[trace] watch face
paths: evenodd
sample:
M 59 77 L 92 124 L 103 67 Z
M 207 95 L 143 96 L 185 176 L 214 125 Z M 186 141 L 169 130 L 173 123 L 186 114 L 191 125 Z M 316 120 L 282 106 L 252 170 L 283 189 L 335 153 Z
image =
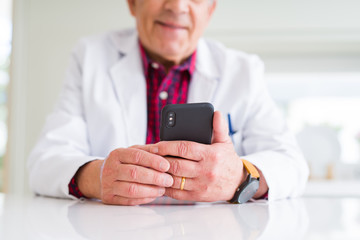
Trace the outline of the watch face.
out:
M 239 196 L 238 201 L 240 203 L 244 203 L 251 199 L 255 194 L 259 187 L 259 181 L 254 179 L 253 179 L 243 188 Z

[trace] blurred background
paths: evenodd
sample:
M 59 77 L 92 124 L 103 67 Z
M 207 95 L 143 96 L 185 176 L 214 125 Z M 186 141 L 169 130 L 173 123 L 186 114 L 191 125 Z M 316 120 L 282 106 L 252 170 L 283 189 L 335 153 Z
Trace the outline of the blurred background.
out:
M 264 60 L 266 68 L 265 77 L 272 95 L 284 113 L 290 127 L 294 132 L 311 168 L 311 175 L 307 194 L 343 195 L 360 194 L 360 13 L 360 0 L 304 0 L 300 1 L 278 0 L 269 1 L 261 0 L 219 0 L 217 9 L 205 36 L 222 42 L 227 46 L 258 55 Z M 126 0 L 0 0 L 0 190 L 12 193 L 29 194 L 27 179 L 26 159 L 37 138 L 44 123 L 46 115 L 52 110 L 60 89 L 72 47 L 81 37 L 134 26 L 134 21 L 127 10 Z

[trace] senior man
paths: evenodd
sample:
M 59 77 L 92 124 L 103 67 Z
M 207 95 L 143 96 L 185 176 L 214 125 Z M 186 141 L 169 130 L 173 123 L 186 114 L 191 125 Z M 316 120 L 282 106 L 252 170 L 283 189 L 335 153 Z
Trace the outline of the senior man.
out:
M 127 30 L 84 39 L 74 50 L 65 83 L 58 103 L 54 111 L 48 118 L 40 139 L 29 157 L 30 185 L 36 193 L 49 196 L 79 198 L 96 198 L 107 204 L 132 205 L 144 204 L 164 195 L 180 200 L 203 201 L 223 201 L 240 202 L 240 194 L 248 194 L 244 199 L 261 198 L 276 199 L 300 195 L 303 190 L 308 176 L 307 166 L 273 101 L 267 92 L 263 78 L 263 63 L 255 56 L 228 49 L 216 42 L 202 39 L 202 35 L 216 7 L 216 1 L 204 0 L 128 0 L 129 10 L 136 20 L 137 31 Z M 212 145 L 183 141 L 159 142 L 160 111 L 166 104 L 183 103 L 188 102 L 211 102 L 218 111 L 214 112 Z M 233 143 L 228 134 L 228 125 L 223 116 L 231 116 Z M 251 187 L 254 180 L 260 187 Z

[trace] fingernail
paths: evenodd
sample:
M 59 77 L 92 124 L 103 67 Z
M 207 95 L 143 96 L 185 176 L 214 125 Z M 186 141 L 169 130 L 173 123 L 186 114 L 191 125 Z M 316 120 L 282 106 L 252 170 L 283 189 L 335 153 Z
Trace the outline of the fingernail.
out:
M 173 182 L 173 178 L 170 176 L 166 176 L 164 179 L 164 186 L 170 187 L 171 185 L 172 187 Z
M 150 150 L 151 153 L 158 153 L 159 149 L 158 151 L 158 147 L 154 146 L 155 147 L 151 147 Z
M 169 167 L 167 162 L 163 161 L 161 161 L 160 164 L 159 169 L 160 167 L 160 170 L 165 172 L 166 171 L 167 171 Z
M 165 189 L 164 188 L 160 188 L 158 191 L 159 195 L 161 196 L 165 194 Z

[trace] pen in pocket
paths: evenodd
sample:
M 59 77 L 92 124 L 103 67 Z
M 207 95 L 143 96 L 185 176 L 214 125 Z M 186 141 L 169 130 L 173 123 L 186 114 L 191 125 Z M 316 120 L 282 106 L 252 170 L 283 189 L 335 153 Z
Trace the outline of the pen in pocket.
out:
M 234 144 L 234 141 L 233 136 L 236 132 L 233 130 L 231 121 L 231 117 L 230 113 L 227 114 L 228 120 L 229 136 L 230 136 L 233 144 Z

